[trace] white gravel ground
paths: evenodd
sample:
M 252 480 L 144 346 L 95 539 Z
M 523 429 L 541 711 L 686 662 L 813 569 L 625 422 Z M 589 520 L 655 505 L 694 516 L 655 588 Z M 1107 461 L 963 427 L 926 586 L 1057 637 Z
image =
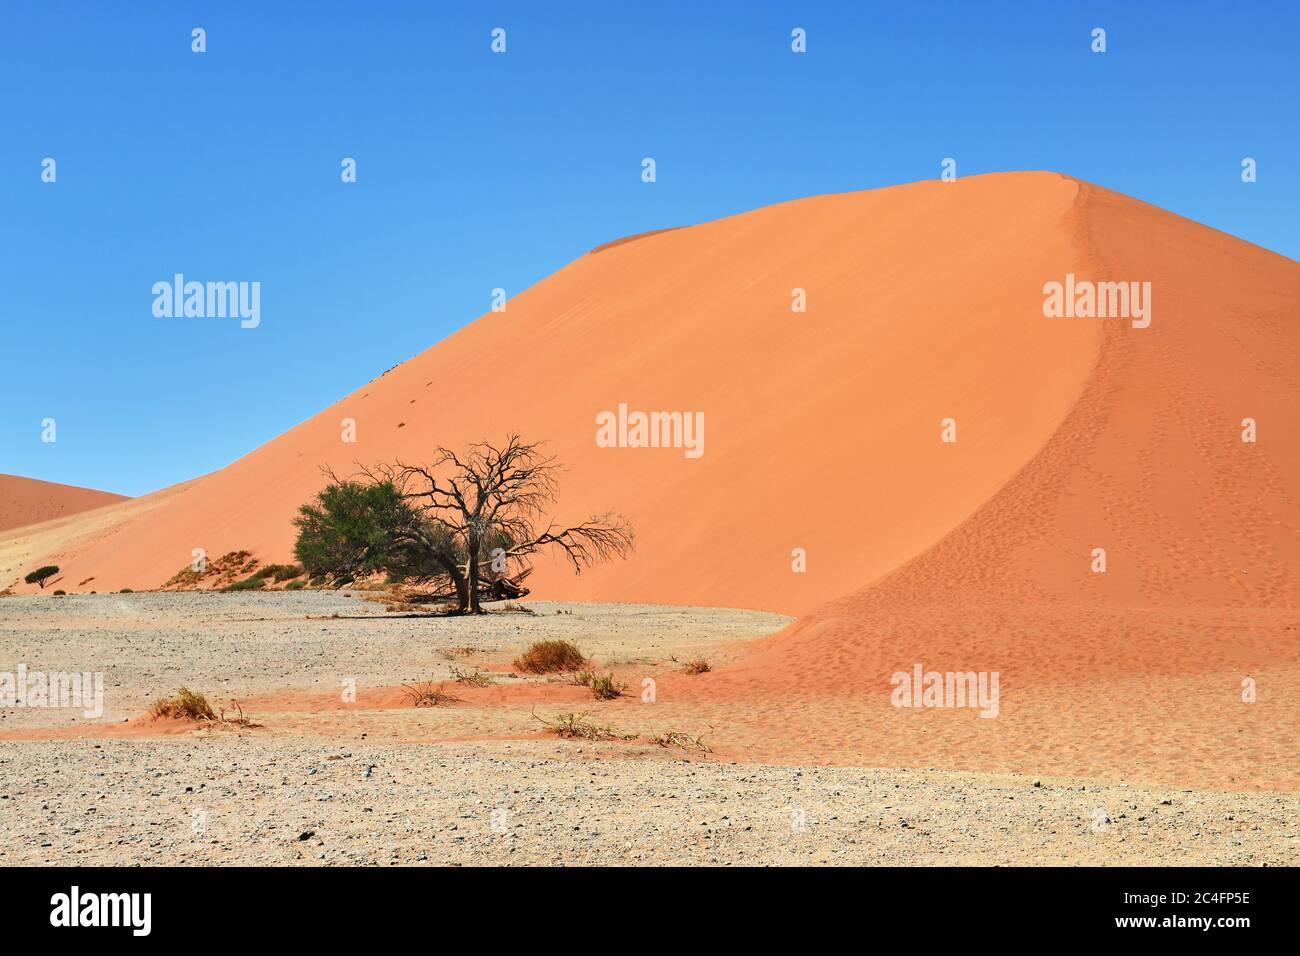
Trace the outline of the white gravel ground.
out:
M 619 754 L 620 744 L 573 745 L 550 742 L 362 747 L 215 735 L 203 740 L 122 741 L 0 744 L 0 864 L 392 865 L 397 864 L 511 865 L 1076 864 L 1296 864 L 1299 846 L 1295 828 L 1300 802 L 1294 795 L 1159 791 L 1074 781 L 1046 781 L 929 771 L 774 767 Z
M 739 764 L 640 745 L 541 739 L 403 745 L 360 736 L 360 724 L 339 737 L 228 731 L 153 737 L 78 737 L 73 715 L 63 710 L 1 710 L 0 733 L 62 731 L 65 740 L 0 740 L 0 864 L 526 865 L 1007 864 L 1296 864 L 1300 859 L 1300 795 L 1211 792 L 941 771 Z M 787 619 L 755 612 L 610 605 L 534 605 L 536 615 L 500 614 L 469 621 L 392 618 L 378 605 L 335 593 L 283 594 L 142 594 L 0 599 L 0 672 L 16 667 L 105 671 L 109 699 L 104 722 L 138 715 L 150 700 L 182 683 L 242 693 L 288 687 L 334 689 L 340 673 L 356 675 L 361 683 L 388 686 L 449 666 L 437 651 L 470 644 L 501 657 L 539 637 L 567 636 L 606 660 L 657 661 L 705 647 L 716 662 L 740 652 L 738 642 L 777 630 Z

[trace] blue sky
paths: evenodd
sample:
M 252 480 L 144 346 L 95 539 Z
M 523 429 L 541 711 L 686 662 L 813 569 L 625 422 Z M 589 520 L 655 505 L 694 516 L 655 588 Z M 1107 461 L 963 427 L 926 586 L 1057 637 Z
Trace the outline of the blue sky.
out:
M 1053 169 L 1136 196 L 1294 258 L 1300 257 L 1300 182 L 1288 165 L 1298 154 L 1300 8 L 1291 3 L 848 3 L 717 2 L 468 3 L 10 2 L 0 49 L 0 471 L 138 495 L 221 467 L 487 311 L 493 287 L 514 294 L 601 242 L 648 229 L 699 222 L 790 198 L 936 178 L 943 157 L 955 157 L 960 175 L 1012 169 Z M 151 286 L 179 272 L 192 279 L 261 281 L 261 326 L 248 331 L 229 319 L 155 319 Z M 342 157 L 357 159 L 358 182 L 340 182 Z M 807 54 L 790 52 L 792 28 L 807 29 Z M 1258 183 L 1241 183 L 1240 161 L 1257 159 Z M 1107 53 L 1090 52 L 1092 28 L 1107 29 Z M 493 27 L 507 30 L 504 56 L 489 50 Z M 644 156 L 656 158 L 657 183 L 640 181 Z M 191 52 L 192 28 L 207 30 L 207 53 Z M 42 419 L 56 419 L 57 442 L 41 442 Z M 43 158 L 56 159 L 57 182 L 41 182 Z

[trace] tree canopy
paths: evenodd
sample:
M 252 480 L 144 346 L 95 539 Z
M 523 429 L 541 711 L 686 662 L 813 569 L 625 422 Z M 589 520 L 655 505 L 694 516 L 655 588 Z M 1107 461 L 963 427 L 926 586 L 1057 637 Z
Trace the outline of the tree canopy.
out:
M 572 526 L 557 525 L 546 516 L 558 493 L 557 463 L 542 453 L 540 443 L 527 443 L 510 434 L 500 447 L 481 441 L 460 454 L 439 446 L 428 464 L 399 462 L 363 468 L 357 478 L 341 479 L 327 471 L 329 483 L 294 519 L 299 532 L 295 553 L 299 562 L 312 575 L 327 575 L 340 584 L 380 571 L 405 579 L 446 581 L 461 613 L 479 613 L 482 599 L 526 592 L 517 584 L 531 571 L 531 556 L 547 548 L 560 548 L 577 574 L 586 567 L 629 554 L 635 544 L 632 529 L 623 517 L 609 511 Z
M 25 576 L 24 581 L 29 584 L 37 583 L 42 590 L 44 588 L 48 579 L 59 573 L 60 567 L 51 565 L 38 568 Z

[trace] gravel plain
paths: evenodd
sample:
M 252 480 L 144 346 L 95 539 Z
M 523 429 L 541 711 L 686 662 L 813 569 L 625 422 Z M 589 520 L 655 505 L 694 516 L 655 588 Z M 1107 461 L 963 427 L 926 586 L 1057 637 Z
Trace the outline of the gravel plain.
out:
M 468 644 L 500 660 L 541 636 L 567 636 L 603 660 L 652 667 L 702 651 L 721 664 L 742 654 L 746 640 L 778 630 L 788 619 L 755 612 L 637 606 L 533 604 L 534 614 L 495 614 L 474 621 L 400 618 L 341 592 L 255 595 L 141 594 L 0 599 L 0 671 L 16 666 L 105 671 L 109 701 L 101 721 L 86 721 L 60 709 L 6 709 L 0 727 L 0 864 L 369 865 L 906 865 L 1171 864 L 1294 865 L 1300 860 L 1300 796 L 1293 793 L 1190 790 L 1097 781 L 931 770 L 757 764 L 632 741 L 476 738 L 468 729 L 461 738 L 412 744 L 383 738 L 384 721 L 475 719 L 476 705 L 445 711 L 372 711 L 369 716 L 280 728 L 200 730 L 121 736 L 101 733 L 180 683 L 239 694 L 317 687 L 332 693 L 342 673 L 380 688 L 454 666 L 441 652 Z
M 0 744 L 0 864 L 407 865 L 966 865 L 1151 865 L 1168 864 L 1295 865 L 1300 847 L 1295 827 L 1300 801 L 1293 795 L 1166 791 L 1113 785 L 930 771 L 748 765 L 633 752 L 624 745 L 541 741 L 389 747 L 341 746 L 215 734 L 203 740 L 122 740 Z

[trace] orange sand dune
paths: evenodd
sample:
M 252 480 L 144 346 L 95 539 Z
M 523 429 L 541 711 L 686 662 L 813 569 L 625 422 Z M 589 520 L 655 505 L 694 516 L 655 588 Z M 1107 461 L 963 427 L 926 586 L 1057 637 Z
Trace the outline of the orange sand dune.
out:
M 0 531 L 27 526 L 98 508 L 127 499 L 123 496 L 107 492 L 4 474 L 0 474 Z
M 252 550 L 266 561 L 290 558 L 294 509 L 321 486 L 320 465 L 348 471 L 352 462 L 428 456 L 436 444 L 456 446 L 511 430 L 546 440 L 567 469 L 559 515 L 564 521 L 613 507 L 629 515 L 639 536 L 634 559 L 575 578 L 560 565 L 543 563 L 531 581 L 536 597 L 657 601 L 800 611 L 859 587 L 928 548 L 977 510 L 1037 454 L 1072 412 L 1096 364 L 1103 331 L 1097 322 L 1042 318 L 1042 282 L 1087 264 L 1077 239 L 1082 189 L 1074 179 L 1027 172 L 803 199 L 700 225 L 649 235 L 586 255 L 486 316 L 225 469 L 190 483 L 105 535 L 71 543 L 50 557 L 99 589 L 156 587 L 191 561 L 191 551 Z M 634 410 L 704 412 L 704 455 L 690 460 L 681 449 L 598 448 L 595 416 L 622 403 Z M 940 444 L 940 421 L 957 418 L 959 442 Z M 791 313 L 792 289 L 806 289 L 807 313 Z M 357 444 L 340 441 L 345 417 L 357 421 Z M 796 547 L 807 552 L 807 573 L 790 570 Z
M 548 441 L 566 466 L 562 519 L 614 507 L 631 517 L 640 538 L 633 560 L 576 578 L 548 563 L 532 578 L 536 597 L 731 605 L 801 614 L 799 621 L 740 664 L 696 679 L 666 682 L 659 699 L 713 724 L 738 754 L 766 758 L 1123 776 L 1226 786 L 1295 787 L 1300 683 L 1300 375 L 1300 264 L 1132 199 L 1052 173 L 1013 173 L 798 200 L 709 223 L 612 242 L 566 267 L 510 302 L 224 470 L 190 483 L 45 557 L 103 588 L 156 586 L 189 561 L 192 548 L 253 550 L 266 561 L 289 558 L 294 508 L 320 486 L 319 466 L 419 456 L 511 430 Z M 705 454 L 692 460 L 679 449 L 597 448 L 594 417 L 625 403 L 637 410 L 705 412 Z M 999 672 L 1001 713 L 891 707 L 891 676 L 920 664 L 927 670 Z M 1043 286 L 1073 273 L 1079 280 L 1151 282 L 1151 327 L 1120 319 L 1044 317 Z M 341 419 L 356 419 L 358 444 L 340 442 Z M 807 313 L 791 313 L 793 289 L 806 290 Z M 956 420 L 957 443 L 939 441 L 945 418 Z M 792 572 L 792 549 L 806 549 L 807 572 Z M 1106 549 L 1106 572 L 1092 573 L 1093 548 Z M 1256 421 L 1257 442 L 1241 441 L 1245 418 Z
M 1231 787 L 1300 788 L 1300 613 L 1300 378 L 1300 265 L 1151 207 L 1093 186 L 1084 186 L 1070 221 L 1083 274 L 1152 281 L 1155 312 L 1149 329 L 1106 323 L 1087 380 L 1063 422 L 1024 467 L 970 517 L 887 577 L 813 610 L 738 667 L 681 691 L 702 701 L 742 698 L 755 751 L 777 753 L 795 739 L 802 754 L 842 762 L 1097 775 Z M 919 663 L 926 671 L 1000 671 L 1002 705 L 998 719 L 981 719 L 972 711 L 892 707 L 892 676 Z M 1106 573 L 1091 572 L 1092 548 L 1106 548 Z M 1258 422 L 1258 442 L 1242 442 L 1242 419 Z

